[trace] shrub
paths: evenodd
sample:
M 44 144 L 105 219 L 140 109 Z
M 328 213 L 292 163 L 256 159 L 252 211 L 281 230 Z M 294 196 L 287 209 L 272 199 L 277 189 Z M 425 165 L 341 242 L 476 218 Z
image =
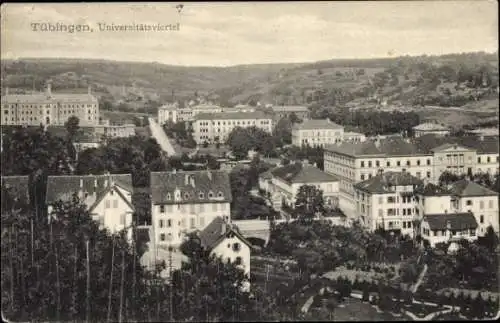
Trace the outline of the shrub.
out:
M 367 287 L 366 286 L 363 290 L 362 299 L 363 302 L 368 302 L 369 300 L 369 291 Z

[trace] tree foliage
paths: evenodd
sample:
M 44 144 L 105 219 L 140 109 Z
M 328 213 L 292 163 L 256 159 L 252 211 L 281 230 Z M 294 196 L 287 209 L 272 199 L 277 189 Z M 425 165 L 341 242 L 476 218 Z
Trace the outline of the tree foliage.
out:
M 238 127 L 234 128 L 228 136 L 226 143 L 231 149 L 233 153 L 238 159 L 242 159 L 246 158 L 249 151 L 251 150 L 255 150 L 265 155 L 267 155 L 272 152 L 275 146 L 274 141 L 271 135 L 263 130 L 254 126 L 245 128 Z
M 295 215 L 302 223 L 311 223 L 315 218 L 324 214 L 325 209 L 324 205 L 323 192 L 319 189 L 314 186 L 310 185 L 304 185 L 299 188 L 296 196 L 296 200 L 294 205 Z

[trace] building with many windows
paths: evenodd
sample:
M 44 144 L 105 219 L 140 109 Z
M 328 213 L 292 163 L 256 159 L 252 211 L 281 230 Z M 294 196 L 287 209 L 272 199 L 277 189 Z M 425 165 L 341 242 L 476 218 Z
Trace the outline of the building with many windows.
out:
M 179 111 L 179 107 L 178 103 L 170 103 L 159 107 L 158 110 L 158 122 L 161 126 L 167 122 L 177 123 L 179 115 L 178 116 Z
M 99 122 L 99 107 L 98 100 L 91 92 L 90 86 L 87 94 L 53 93 L 49 82 L 45 93 L 25 94 L 9 94 L 7 90 L 5 95 L 1 96 L 1 125 L 26 125 L 30 126 L 49 125 L 63 125 L 71 116 L 75 116 L 79 118 L 81 126 L 92 125 L 97 125 Z
M 310 118 L 310 113 L 309 109 L 305 106 L 286 106 L 282 105 L 284 106 L 272 106 L 271 108 L 272 112 L 274 115 L 275 120 L 278 120 L 285 117 L 289 117 L 293 114 L 295 114 L 298 118 L 302 120 L 306 120 Z
M 338 206 L 339 202 L 339 180 L 334 176 L 326 173 L 305 161 L 274 168 L 268 173 L 262 175 L 259 184 L 263 186 L 259 187 L 269 193 L 275 209 L 281 209 L 283 204 L 293 209 L 296 200 L 296 196 L 301 186 L 306 185 L 311 185 L 316 187 L 322 191 L 326 207 L 334 208 Z
M 398 172 L 404 171 L 420 179 L 425 179 L 436 184 L 441 175 L 446 171 L 458 174 L 462 174 L 483 172 L 492 175 L 498 173 L 498 140 L 481 140 L 475 137 L 463 137 L 459 138 L 428 136 L 423 136 L 412 141 L 404 138 L 391 138 L 365 141 L 360 143 L 344 142 L 339 144 L 326 146 L 324 150 L 324 166 L 325 172 L 335 175 L 340 179 L 340 205 L 346 214 L 354 214 L 354 193 L 353 184 L 365 180 L 377 175 L 380 170 Z
M 379 228 L 387 230 L 400 230 L 402 234 L 414 235 L 413 220 L 415 209 L 414 190 L 424 182 L 407 172 L 383 172 L 371 178 L 354 185 L 355 193 L 356 213 L 360 223 L 369 230 L 373 231 Z
M 203 229 L 217 217 L 222 217 L 228 224 L 231 220 L 230 215 L 231 191 L 228 172 L 218 171 L 207 170 L 203 171 L 179 172 L 175 171 L 169 172 L 151 172 L 151 204 L 152 228 L 155 245 L 179 246 L 187 233 Z
M 430 246 L 434 247 L 439 243 L 457 242 L 462 239 L 465 239 L 472 242 L 472 241 L 477 240 L 477 232 L 476 232 L 478 225 L 475 218 L 472 214 L 467 212 L 468 213 L 452 213 L 428 214 L 423 217 L 421 224 L 419 233 L 423 239 L 427 240 Z
M 253 126 L 261 129 L 271 134 L 273 127 L 273 121 L 271 117 L 261 112 L 235 112 L 231 113 L 203 113 L 196 116 L 193 122 L 193 138 L 199 145 L 205 142 L 210 143 L 220 142 L 221 143 L 225 142 L 228 136 L 234 128 L 239 127 L 244 128 Z
M 292 128 L 292 144 L 296 146 L 303 146 L 308 145 L 312 147 L 316 146 L 323 147 L 326 145 L 341 142 L 343 139 L 344 131 L 344 127 L 333 122 L 328 119 L 322 120 L 312 119 L 303 121 L 302 123 L 294 124 Z
M 106 228 L 112 233 L 116 233 L 125 229 L 128 240 L 132 240 L 132 216 L 135 210 L 132 204 L 132 195 L 133 191 L 132 182 L 132 176 L 129 174 L 105 174 L 107 175 L 57 176 L 49 176 L 47 180 L 46 201 L 48 208 L 49 221 L 56 215 L 54 207 L 58 201 L 66 202 L 70 202 L 75 194 L 82 203 L 86 205 L 93 219 L 98 222 L 101 228 Z

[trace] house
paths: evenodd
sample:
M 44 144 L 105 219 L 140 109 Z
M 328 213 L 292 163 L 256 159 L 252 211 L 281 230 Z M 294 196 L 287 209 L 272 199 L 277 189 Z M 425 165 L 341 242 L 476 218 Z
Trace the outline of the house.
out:
M 232 198 L 228 172 L 208 170 L 183 172 L 174 170 L 170 172 L 151 172 L 150 178 L 151 192 L 151 206 L 152 224 L 155 243 L 161 246 L 179 246 L 184 239 L 186 233 L 202 230 L 217 217 L 221 217 L 230 223 L 230 205 Z
M 333 122 L 328 119 L 322 120 L 313 119 L 303 121 L 302 123 L 294 124 L 292 128 L 292 144 L 299 147 L 308 145 L 312 147 L 317 146 L 322 147 L 328 144 L 336 143 L 342 141 L 344 132 L 344 127 Z
M 420 231 L 422 238 L 428 240 L 431 247 L 435 247 L 437 243 L 442 243 L 455 242 L 464 239 L 471 241 L 477 240 L 477 236 L 476 232 L 478 225 L 474 216 L 469 211 L 464 213 L 453 213 L 431 214 L 424 215 L 421 225 L 421 231 Z
M 309 164 L 307 160 L 301 163 L 299 162 L 280 167 L 274 168 L 271 172 L 272 178 L 269 186 L 269 190 L 272 196 L 273 203 L 279 210 L 283 204 L 293 208 L 296 200 L 296 196 L 301 186 L 306 185 L 314 186 L 322 190 L 326 208 L 336 208 L 339 204 L 339 181 L 337 177 L 326 173 L 314 166 Z
M 371 231 L 381 228 L 388 230 L 400 230 L 402 234 L 414 235 L 413 223 L 415 212 L 414 191 L 422 184 L 422 180 L 406 172 L 382 172 L 378 175 L 358 183 L 354 185 L 355 189 L 356 213 L 361 224 Z
M 47 180 L 46 203 L 48 207 L 49 222 L 53 217 L 54 205 L 59 201 L 67 202 L 71 201 L 75 193 L 81 202 L 86 206 L 93 219 L 99 223 L 100 227 L 108 229 L 112 234 L 122 230 L 126 230 L 128 239 L 132 240 L 132 217 L 135 210 L 132 204 L 132 195 L 133 191 L 132 182 L 132 176 L 129 174 L 108 174 L 102 175 L 84 175 L 80 176 L 76 175 L 66 176 L 49 176 Z
M 158 123 L 161 125 L 165 124 L 168 120 L 168 122 L 177 123 L 178 121 L 178 112 L 179 106 L 177 102 L 175 103 L 170 103 L 163 105 L 158 108 Z
M 202 247 L 213 255 L 222 258 L 222 261 L 235 264 L 235 265 L 243 270 L 244 274 L 250 277 L 250 267 L 251 245 L 241 234 L 236 226 L 228 223 L 221 217 L 215 217 L 208 226 L 198 233 Z
M 484 235 L 488 226 L 492 226 L 495 232 L 499 232 L 498 193 L 469 180 L 464 179 L 443 187 L 431 184 L 417 190 L 416 197 L 416 210 L 421 219 L 424 215 L 429 214 L 444 213 L 448 214 L 457 213 L 463 213 L 467 212 L 473 215 L 478 225 L 478 235 Z

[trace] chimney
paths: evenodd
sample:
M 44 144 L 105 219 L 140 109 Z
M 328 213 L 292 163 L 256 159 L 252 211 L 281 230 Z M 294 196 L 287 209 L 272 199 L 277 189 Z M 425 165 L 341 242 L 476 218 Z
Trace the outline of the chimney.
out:
M 185 184 L 186 186 L 189 185 L 190 181 L 190 177 L 187 173 L 185 176 Z
M 51 82 L 50 80 L 47 84 L 47 88 L 46 92 L 47 90 L 47 95 L 50 96 L 51 94 Z
M 190 176 L 190 184 L 194 189 L 195 187 L 195 180 L 194 176 Z
M 380 148 L 380 140 L 378 137 L 376 140 L 375 138 L 374 144 L 377 149 Z
M 175 167 L 172 171 L 173 174 L 176 174 L 177 172 L 176 168 Z
M 212 181 L 212 172 L 209 170 L 207 170 L 207 175 L 210 181 Z

